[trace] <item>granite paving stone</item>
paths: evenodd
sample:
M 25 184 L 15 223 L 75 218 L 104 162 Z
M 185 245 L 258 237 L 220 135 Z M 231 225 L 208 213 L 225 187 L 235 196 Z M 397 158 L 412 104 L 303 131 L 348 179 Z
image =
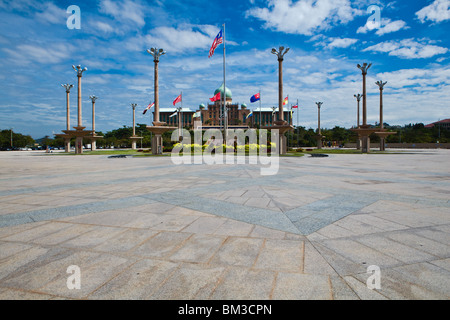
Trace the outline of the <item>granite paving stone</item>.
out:
M 133 254 L 140 256 L 146 257 L 161 258 L 169 256 L 183 245 L 192 235 L 191 233 L 165 232 L 161 232 L 149 239 L 136 248 L 133 252 Z
M 90 299 L 103 300 L 119 299 L 140 300 L 146 299 L 152 292 L 156 291 L 161 284 L 179 267 L 178 263 L 148 259 L 143 259 L 130 266 L 129 268 L 124 270 L 111 280 L 102 285 L 88 296 Z
M 281 272 L 277 274 L 276 283 L 273 293 L 272 298 L 276 300 L 332 300 L 332 292 L 330 278 L 326 275 L 311 275 Z
M 210 261 L 211 264 L 227 265 L 242 266 L 251 267 L 253 266 L 263 244 L 263 239 L 242 238 L 238 237 L 229 237 L 227 240 L 215 254 Z
M 230 267 L 227 271 L 225 275 L 223 275 L 219 283 L 210 297 L 211 299 L 216 300 L 267 300 L 272 298 L 272 292 L 275 281 L 276 272 L 265 270 L 251 270 L 247 268 L 237 267 Z
M 262 177 L 259 164 L 174 165 L 168 157 L 128 157 L 119 162 L 104 155 L 63 156 L 38 152 L 0 152 L 0 299 L 36 300 L 41 299 L 213 299 L 225 300 L 246 299 L 352 299 L 449 299 L 450 259 L 450 173 L 449 150 L 415 150 L 386 154 L 333 154 L 326 158 L 300 157 L 280 157 L 280 167 L 275 175 Z M 71 264 L 81 268 L 81 290 L 68 290 L 66 281 L 69 275 L 66 271 Z M 367 287 L 369 265 L 379 266 L 381 271 L 381 289 L 371 290 Z

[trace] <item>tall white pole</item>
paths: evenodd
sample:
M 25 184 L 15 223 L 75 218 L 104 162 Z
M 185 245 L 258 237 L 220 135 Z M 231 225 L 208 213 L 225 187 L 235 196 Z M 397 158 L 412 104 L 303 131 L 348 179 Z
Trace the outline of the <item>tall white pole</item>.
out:
M 262 119 L 261 121 L 262 114 L 261 99 L 261 90 L 259 90 L 259 104 L 260 110 L 259 125 L 259 129 L 261 129 L 261 125 L 262 121 L 261 123 Z
M 225 34 L 225 22 L 223 25 L 223 74 L 224 82 L 223 80 L 224 86 L 223 99 L 224 103 L 223 105 L 224 111 L 223 109 L 224 115 L 223 113 L 224 123 L 224 127 L 225 135 L 224 133 L 225 145 L 226 143 L 227 138 L 228 120 L 228 116 L 226 104 L 226 55 Z
M 299 107 L 298 98 L 297 101 L 297 132 L 298 136 L 297 137 L 298 147 L 300 147 L 299 142 Z

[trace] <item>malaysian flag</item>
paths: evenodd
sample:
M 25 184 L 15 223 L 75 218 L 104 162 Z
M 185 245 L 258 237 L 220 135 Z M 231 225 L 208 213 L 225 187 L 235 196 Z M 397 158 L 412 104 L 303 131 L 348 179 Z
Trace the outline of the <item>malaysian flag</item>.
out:
M 222 29 L 218 34 L 214 40 L 212 45 L 209 51 L 209 56 L 207 57 L 211 58 L 214 53 L 215 50 L 223 41 Z
M 147 114 L 145 113 L 154 106 L 154 103 L 150 103 L 147 107 L 143 112 L 143 114 Z

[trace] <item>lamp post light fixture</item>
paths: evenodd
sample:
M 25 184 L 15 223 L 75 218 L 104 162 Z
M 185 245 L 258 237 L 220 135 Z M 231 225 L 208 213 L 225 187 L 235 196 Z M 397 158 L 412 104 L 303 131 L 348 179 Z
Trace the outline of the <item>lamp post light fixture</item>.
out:
M 154 60 L 153 60 L 155 65 L 154 70 L 154 97 L 155 95 L 154 101 L 155 105 L 154 118 L 154 123 L 159 124 L 160 120 L 159 115 L 159 80 L 158 65 L 160 56 L 164 55 L 166 52 L 162 49 L 155 48 L 151 48 L 146 51 L 153 56 Z
M 383 110 L 383 89 L 387 82 L 384 82 L 380 80 L 374 83 L 379 87 L 380 95 L 380 127 L 381 131 L 385 131 L 382 129 L 384 129 Z M 385 151 L 385 138 L 384 136 L 380 136 L 380 151 Z
M 316 104 L 318 108 L 318 134 L 321 135 L 320 117 L 320 109 L 323 104 L 323 102 L 316 102 Z
M 182 107 L 177 107 L 176 109 L 178 120 L 178 135 L 180 142 L 182 139 L 182 115 L 181 110 L 182 112 Z
M 70 94 L 70 90 L 74 87 L 73 84 L 61 84 L 62 87 L 65 88 L 66 92 L 66 130 L 69 131 L 70 131 L 70 98 L 69 100 Z M 70 137 L 64 137 L 65 147 L 65 151 L 66 153 L 70 152 Z
M 276 124 L 275 123 L 276 117 L 276 111 L 275 113 L 276 107 L 272 107 L 273 112 L 272 113 L 272 125 Z
M 133 129 L 132 133 L 133 131 L 133 136 L 135 136 L 135 110 L 138 104 L 136 104 L 132 103 L 131 106 L 133 110 Z
M 318 123 L 317 140 L 317 148 L 320 149 L 322 148 L 322 137 L 321 133 L 320 116 L 320 111 L 321 107 L 323 104 L 323 102 L 316 102 L 316 104 L 318 108 Z
M 135 150 L 136 148 L 137 139 L 138 140 L 142 138 L 137 136 L 136 137 L 135 125 L 136 127 L 135 114 L 135 110 L 138 105 L 139 104 L 132 103 L 131 106 L 133 110 L 133 128 L 132 135 L 130 138 L 132 142 L 132 149 Z
M 370 68 L 372 64 L 363 63 L 362 67 L 359 63 L 357 66 L 362 72 L 363 80 L 363 91 L 362 95 L 363 103 L 363 127 L 366 126 L 367 126 L 367 112 L 366 105 L 367 107 L 366 100 L 366 77 L 368 69 Z
M 374 131 L 369 130 L 369 125 L 367 125 L 367 105 L 366 82 L 366 77 L 368 69 L 370 68 L 372 64 L 363 63 L 363 65 L 357 64 L 357 67 L 361 70 L 363 78 L 363 85 L 362 100 L 363 98 L 362 122 L 363 122 L 361 127 L 357 129 L 361 136 L 362 140 L 362 144 L 361 148 L 363 153 L 367 153 L 370 152 L 370 139 L 369 135 Z
M 69 98 L 70 94 L 70 90 L 73 88 L 73 84 L 61 84 L 61 86 L 65 88 L 66 92 L 66 129 L 69 130 L 70 130 L 70 102 Z
M 361 127 L 360 126 L 360 103 L 362 96 L 362 95 L 358 93 L 359 94 L 354 95 L 355 99 L 356 97 L 357 103 L 357 128 Z
M 87 71 L 87 68 L 82 68 L 81 65 L 76 66 L 76 68 L 73 64 L 72 68 L 77 72 L 78 82 L 78 122 L 77 127 L 74 127 L 76 130 L 75 154 L 82 154 L 83 152 L 83 142 L 84 130 L 86 128 L 82 126 L 82 112 L 81 83 L 81 79 L 83 75 L 84 72 Z
M 271 53 L 277 56 L 279 64 L 279 97 L 278 101 L 279 105 L 280 119 L 281 122 L 284 122 L 283 101 L 283 76 L 282 63 L 284 59 L 284 55 L 291 49 L 289 48 L 284 49 L 284 46 L 280 46 L 278 50 L 274 48 L 272 48 Z
M 78 127 L 82 127 L 82 109 L 81 90 L 81 80 L 83 73 L 84 72 L 88 70 L 86 67 L 82 69 L 81 65 L 76 66 L 76 68 L 73 64 L 72 68 L 77 72 L 78 82 Z
M 388 82 L 378 81 L 377 80 L 376 84 L 379 88 L 380 92 L 380 128 L 382 129 L 384 128 L 383 119 L 383 91 L 384 87 L 387 83 Z
M 97 96 L 93 95 L 92 95 L 89 97 L 92 102 L 92 136 L 95 136 L 95 103 L 98 98 Z M 96 149 L 96 143 L 95 139 L 92 139 L 91 144 L 91 151 L 95 151 Z
M 357 101 L 357 127 L 355 128 L 359 129 L 360 127 L 360 103 L 362 96 L 362 95 L 358 93 L 359 94 L 354 95 Z M 361 149 L 361 139 L 358 133 L 358 137 L 356 143 L 356 149 L 359 150 Z

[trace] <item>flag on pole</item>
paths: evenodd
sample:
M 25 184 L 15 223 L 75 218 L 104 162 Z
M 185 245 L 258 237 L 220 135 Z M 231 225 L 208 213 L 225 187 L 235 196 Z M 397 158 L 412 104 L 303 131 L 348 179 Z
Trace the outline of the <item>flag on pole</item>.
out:
M 274 107 L 272 114 L 273 116 L 275 114 L 276 110 Z
M 288 97 L 286 97 L 283 102 L 283 106 L 288 104 Z
M 292 108 L 298 108 L 298 105 L 294 105 L 296 106 L 292 106 Z
M 214 53 L 215 49 L 223 42 L 223 36 L 222 29 L 218 34 L 214 40 L 212 45 L 209 51 L 209 55 L 208 58 L 211 58 Z
M 182 94 L 180 94 L 173 102 L 174 107 L 175 106 L 177 102 L 178 103 L 182 101 Z
M 193 118 L 197 118 L 201 117 L 201 112 L 200 111 L 196 112 L 193 116 Z
M 210 98 L 210 101 L 215 102 L 215 101 L 219 101 L 221 98 L 221 92 L 219 91 L 214 97 Z
M 145 110 L 144 109 L 143 114 L 146 114 L 147 111 L 151 109 L 154 105 L 154 101 L 153 103 L 149 104 Z
M 250 102 L 253 103 L 260 100 L 260 93 L 258 93 L 254 95 L 250 98 Z
M 253 110 L 247 115 L 245 120 L 246 120 L 253 115 Z
M 178 111 L 175 111 L 172 115 L 168 116 L 171 118 L 175 116 L 176 114 L 177 116 Z

